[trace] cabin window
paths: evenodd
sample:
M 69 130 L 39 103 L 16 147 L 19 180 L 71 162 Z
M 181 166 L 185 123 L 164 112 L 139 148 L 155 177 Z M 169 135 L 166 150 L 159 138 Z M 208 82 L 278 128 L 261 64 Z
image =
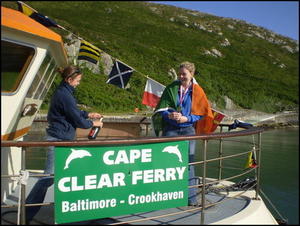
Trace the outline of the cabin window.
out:
M 27 97 L 41 100 L 44 98 L 52 83 L 56 74 L 55 70 L 57 66 L 55 63 L 54 58 L 50 56 L 49 52 L 47 52 L 46 56 L 43 62 L 38 71 L 34 81 L 33 82 L 27 94 Z
M 57 66 L 55 63 L 54 59 L 52 58 L 50 62 L 48 62 L 47 68 L 45 73 L 44 78 L 42 83 L 38 89 L 38 91 L 35 96 L 35 98 L 43 100 L 46 95 L 46 94 L 50 87 L 57 73 L 56 72 Z
M 42 92 L 39 94 L 38 99 L 44 100 L 45 97 L 53 82 L 57 74 L 56 70 L 56 66 L 54 63 L 52 68 L 51 66 L 49 69 L 49 75 L 46 82 L 45 86 Z
M 3 40 L 1 40 L 1 92 L 8 93 L 12 93 L 16 91 L 20 84 L 31 61 L 35 53 L 35 49 L 34 48 Z

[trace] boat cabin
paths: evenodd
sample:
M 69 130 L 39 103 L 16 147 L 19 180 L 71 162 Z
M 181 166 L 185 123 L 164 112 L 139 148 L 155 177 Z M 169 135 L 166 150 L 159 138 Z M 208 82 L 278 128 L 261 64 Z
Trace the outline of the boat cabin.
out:
M 61 36 L 22 13 L 12 9 L 1 7 L 1 140 L 22 140 L 23 136 L 27 134 L 47 92 L 49 89 L 56 75 L 56 68 L 61 66 L 63 67 L 67 65 L 67 57 Z M 18 174 L 20 169 L 21 155 L 20 148 L 14 147 L 3 147 L 1 150 L 1 175 L 14 174 Z M 10 179 L 5 179 L 1 184 L 1 192 L 2 202 L 6 199 L 18 183 Z
M 1 74 L 1 140 L 15 140 L 25 135 L 29 130 L 35 116 L 43 100 L 55 77 L 57 67 L 67 65 L 67 56 L 63 44 L 61 36 L 46 27 L 20 12 L 9 8 L 1 7 L 1 63 L 2 67 Z

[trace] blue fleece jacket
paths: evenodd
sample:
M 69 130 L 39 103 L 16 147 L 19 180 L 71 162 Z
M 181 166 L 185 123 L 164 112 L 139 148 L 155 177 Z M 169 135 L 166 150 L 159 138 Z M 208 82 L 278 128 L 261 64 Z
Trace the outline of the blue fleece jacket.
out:
M 76 89 L 65 82 L 63 80 L 54 93 L 51 99 L 50 107 L 48 113 L 47 118 L 49 125 L 46 130 L 49 135 L 63 140 L 74 140 L 75 136 L 76 128 L 81 128 L 86 129 L 92 127 L 93 123 L 92 121 L 87 119 L 88 117 L 88 112 L 78 109 L 77 102 L 73 94 Z

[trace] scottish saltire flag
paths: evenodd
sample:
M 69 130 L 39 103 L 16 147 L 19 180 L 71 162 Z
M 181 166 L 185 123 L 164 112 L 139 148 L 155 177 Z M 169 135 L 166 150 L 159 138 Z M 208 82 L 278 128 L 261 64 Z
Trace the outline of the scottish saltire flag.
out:
M 101 50 L 95 46 L 90 43 L 86 41 L 82 40 L 81 43 L 79 50 L 78 57 L 77 59 L 80 60 L 85 60 L 95 64 L 97 64 L 98 61 L 101 55 Z
M 148 78 L 146 84 L 142 100 L 142 104 L 155 108 L 158 103 L 163 92 L 165 88 L 165 86 L 150 78 Z
M 117 60 L 116 60 L 109 75 L 109 79 L 106 82 L 106 83 L 111 84 L 113 84 L 119 87 L 124 89 L 126 86 L 134 70 L 133 69 Z
M 39 13 L 35 10 L 30 7 L 24 3 L 20 1 L 17 1 L 18 6 L 18 10 L 36 21 L 47 27 L 58 27 L 58 24 L 53 20 Z

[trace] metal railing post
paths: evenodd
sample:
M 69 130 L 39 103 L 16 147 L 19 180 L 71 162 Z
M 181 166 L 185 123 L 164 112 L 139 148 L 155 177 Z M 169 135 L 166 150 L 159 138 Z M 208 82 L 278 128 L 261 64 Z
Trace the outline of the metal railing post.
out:
M 20 182 L 21 195 L 20 200 L 20 224 L 22 225 L 26 225 L 26 211 L 25 207 L 26 189 L 26 185 L 21 183 Z M 26 153 L 26 147 L 22 147 L 21 166 L 21 170 L 24 171 L 25 171 L 26 167 L 26 159 L 25 161 Z
M 202 185 L 202 195 L 201 200 L 202 198 L 201 205 L 202 203 L 201 219 L 200 224 L 202 225 L 204 224 L 205 214 L 204 212 L 205 208 L 205 194 L 206 178 L 206 161 L 207 145 L 207 140 L 204 140 L 203 158 L 203 168 Z
M 149 128 L 149 126 L 150 125 L 146 124 L 146 136 L 150 135 L 149 134 L 149 130 L 148 132 Z
M 220 138 L 219 147 L 219 158 L 224 157 L 222 156 L 223 152 L 223 138 Z M 221 180 L 222 176 L 222 159 L 219 160 L 218 180 Z M 220 134 L 221 132 L 222 134 L 223 126 L 221 126 L 220 130 Z
M 256 188 L 256 193 L 255 198 L 257 201 L 258 197 L 258 196 L 260 188 L 260 178 L 261 162 L 261 133 L 262 132 L 258 133 L 258 150 L 256 152 L 257 159 L 256 176 L 257 183 Z

